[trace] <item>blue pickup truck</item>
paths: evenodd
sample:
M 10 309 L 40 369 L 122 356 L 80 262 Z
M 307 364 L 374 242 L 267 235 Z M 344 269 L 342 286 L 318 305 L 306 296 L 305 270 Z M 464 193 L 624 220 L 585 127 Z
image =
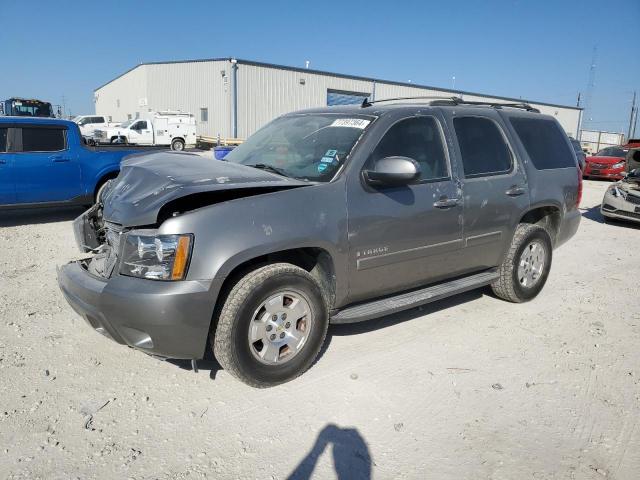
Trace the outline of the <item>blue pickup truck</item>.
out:
M 101 187 L 109 180 L 116 177 L 120 168 L 120 163 L 125 156 L 140 152 L 141 148 L 119 147 L 94 148 L 86 145 L 76 124 L 70 121 L 50 118 L 8 117 L 0 117 L 0 208 L 10 208 L 73 205 L 91 205 L 98 198 Z

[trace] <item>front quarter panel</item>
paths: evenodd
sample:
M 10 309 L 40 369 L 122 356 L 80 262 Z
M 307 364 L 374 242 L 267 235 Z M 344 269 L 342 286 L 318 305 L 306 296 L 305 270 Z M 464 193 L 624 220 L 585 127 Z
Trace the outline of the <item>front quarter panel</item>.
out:
M 318 184 L 238 199 L 209 206 L 167 220 L 160 226 L 160 233 L 193 233 L 195 239 L 188 275 L 188 280 L 209 280 L 214 278 L 223 279 L 236 267 L 248 261 L 267 254 L 296 248 L 313 247 L 326 250 L 333 260 L 336 278 L 337 303 L 347 291 L 346 277 L 347 253 L 347 223 L 343 181 L 338 180 L 332 183 Z

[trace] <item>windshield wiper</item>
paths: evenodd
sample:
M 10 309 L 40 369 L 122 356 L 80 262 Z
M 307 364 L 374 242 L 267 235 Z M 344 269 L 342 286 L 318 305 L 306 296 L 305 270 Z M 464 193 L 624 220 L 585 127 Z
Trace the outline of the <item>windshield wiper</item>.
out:
M 267 171 L 286 177 L 291 177 L 282 170 L 277 168 L 270 165 L 259 163 L 257 164 L 253 164 L 247 165 L 246 166 L 255 168 Z

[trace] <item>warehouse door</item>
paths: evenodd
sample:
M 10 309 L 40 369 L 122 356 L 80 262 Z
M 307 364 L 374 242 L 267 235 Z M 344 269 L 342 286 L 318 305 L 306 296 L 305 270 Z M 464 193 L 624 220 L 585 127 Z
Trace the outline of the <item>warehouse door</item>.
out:
M 327 91 L 327 106 L 342 105 L 362 104 L 365 99 L 370 97 L 371 94 L 367 93 L 353 92 L 329 89 Z

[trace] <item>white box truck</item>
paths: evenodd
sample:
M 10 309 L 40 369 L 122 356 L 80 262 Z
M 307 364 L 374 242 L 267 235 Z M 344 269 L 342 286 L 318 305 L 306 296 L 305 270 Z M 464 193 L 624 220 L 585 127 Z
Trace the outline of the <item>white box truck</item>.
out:
M 196 146 L 196 123 L 193 114 L 170 111 L 163 111 L 161 112 L 150 112 L 142 117 L 127 121 L 116 127 L 94 130 L 93 140 L 97 143 L 122 143 L 140 145 L 147 145 L 170 146 L 172 150 L 182 150 L 186 147 Z

